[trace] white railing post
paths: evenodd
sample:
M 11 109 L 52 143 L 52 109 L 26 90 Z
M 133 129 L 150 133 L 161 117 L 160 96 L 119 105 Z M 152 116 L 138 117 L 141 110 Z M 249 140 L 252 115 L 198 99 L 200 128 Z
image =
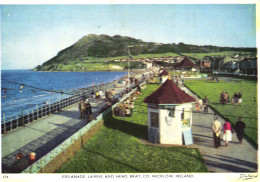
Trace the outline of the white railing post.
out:
M 10 119 L 10 132 L 12 129 L 12 116 Z
M 32 110 L 32 122 L 34 119 L 34 110 Z
M 27 118 L 29 124 L 29 113 L 27 109 Z
M 3 117 L 4 127 L 4 133 L 6 133 L 6 126 L 5 117 L 5 113 L 3 113 Z
M 16 123 L 18 129 L 19 125 L 18 114 L 17 116 L 16 114 L 16 118 L 17 124 Z
M 39 119 L 39 113 L 38 104 L 36 104 L 37 115 L 37 119 Z

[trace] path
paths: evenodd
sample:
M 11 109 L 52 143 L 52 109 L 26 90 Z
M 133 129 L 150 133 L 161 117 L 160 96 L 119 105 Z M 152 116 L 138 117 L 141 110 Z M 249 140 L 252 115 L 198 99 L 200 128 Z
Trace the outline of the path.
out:
M 37 159 L 41 158 L 65 140 L 71 136 L 80 129 L 86 124 L 86 119 L 79 119 L 78 103 L 68 107 L 57 113 L 49 115 L 45 117 L 28 124 L 24 127 L 20 127 L 6 134 L 2 135 L 2 173 L 10 172 L 12 166 L 16 160 L 15 157 L 18 152 L 22 152 L 24 155 L 28 155 L 31 152 L 35 152 L 37 155 Z M 90 103 L 92 107 L 93 117 L 95 117 L 100 114 L 101 109 L 106 106 L 106 102 L 103 100 L 98 100 L 90 99 Z M 119 95 L 125 88 L 115 88 L 116 97 L 119 97 Z
M 244 139 L 242 144 L 239 143 L 235 133 L 232 134 L 233 143 L 231 141 L 227 147 L 225 147 L 225 143 L 222 139 L 223 131 L 221 137 L 221 147 L 215 149 L 214 144 L 212 130 L 211 126 L 214 119 L 214 112 L 210 107 L 207 115 L 203 112 L 193 112 L 193 123 L 192 127 L 193 139 L 194 144 L 190 146 L 199 149 L 201 153 L 209 171 L 210 172 L 224 173 L 227 172 L 257 172 L 257 151 L 248 141 Z M 219 115 L 219 119 L 223 126 L 224 122 L 223 117 L 222 119 Z M 197 97 L 187 89 L 188 93 L 197 99 Z

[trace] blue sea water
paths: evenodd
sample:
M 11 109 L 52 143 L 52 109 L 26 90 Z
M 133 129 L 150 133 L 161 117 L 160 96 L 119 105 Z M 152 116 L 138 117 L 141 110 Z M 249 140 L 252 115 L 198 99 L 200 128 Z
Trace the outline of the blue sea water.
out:
M 25 86 L 21 89 L 22 84 L 29 85 L 38 88 L 50 90 L 58 90 L 66 92 L 74 89 L 85 88 L 92 85 L 93 81 L 95 84 L 106 83 L 118 79 L 127 73 L 125 72 L 39 72 L 27 70 L 1 70 L 1 117 L 5 112 L 5 116 L 12 115 L 27 110 L 31 108 L 35 108 L 36 104 L 40 105 L 48 101 L 51 103 L 59 100 L 67 96 L 63 94 L 54 93 L 43 91 Z M 6 80 L 21 83 L 21 84 L 16 84 L 5 81 Z M 22 91 L 21 93 L 20 88 Z

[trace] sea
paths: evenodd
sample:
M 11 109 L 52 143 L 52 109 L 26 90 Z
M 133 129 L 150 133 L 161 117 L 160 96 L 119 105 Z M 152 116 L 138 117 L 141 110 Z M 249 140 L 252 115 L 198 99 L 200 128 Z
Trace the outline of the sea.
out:
M 7 117 L 14 116 L 21 113 L 22 111 L 26 113 L 27 110 L 31 111 L 37 105 L 39 106 L 45 103 L 52 103 L 65 98 L 72 95 L 67 95 L 66 93 L 82 88 L 85 88 L 90 86 L 113 81 L 118 79 L 127 74 L 126 72 L 42 72 L 27 70 L 1 70 L 1 118 L 3 123 L 3 114 L 7 119 Z M 59 92 L 64 92 L 65 94 L 50 92 L 53 90 Z M 49 89 L 50 91 L 44 91 Z

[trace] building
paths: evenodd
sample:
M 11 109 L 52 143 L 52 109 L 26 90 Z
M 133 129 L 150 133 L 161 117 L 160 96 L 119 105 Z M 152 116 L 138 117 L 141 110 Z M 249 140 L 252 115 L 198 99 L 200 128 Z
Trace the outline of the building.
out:
M 232 72 L 236 71 L 238 68 L 238 61 L 229 61 L 223 64 L 225 65 L 223 66 L 225 71 Z
M 239 68 L 241 73 L 247 74 L 250 75 L 257 75 L 257 57 L 252 57 L 254 58 L 246 58 L 242 59 L 239 63 Z
M 178 61 L 174 66 L 175 69 L 188 70 L 192 69 L 193 68 L 197 67 L 197 65 L 190 60 L 186 55 L 182 60 Z
M 154 143 L 166 144 L 187 145 L 193 143 L 192 136 L 191 128 L 192 124 L 192 103 L 197 102 L 194 98 L 182 91 L 172 80 L 168 79 L 156 90 L 143 100 L 148 106 L 148 141 Z

